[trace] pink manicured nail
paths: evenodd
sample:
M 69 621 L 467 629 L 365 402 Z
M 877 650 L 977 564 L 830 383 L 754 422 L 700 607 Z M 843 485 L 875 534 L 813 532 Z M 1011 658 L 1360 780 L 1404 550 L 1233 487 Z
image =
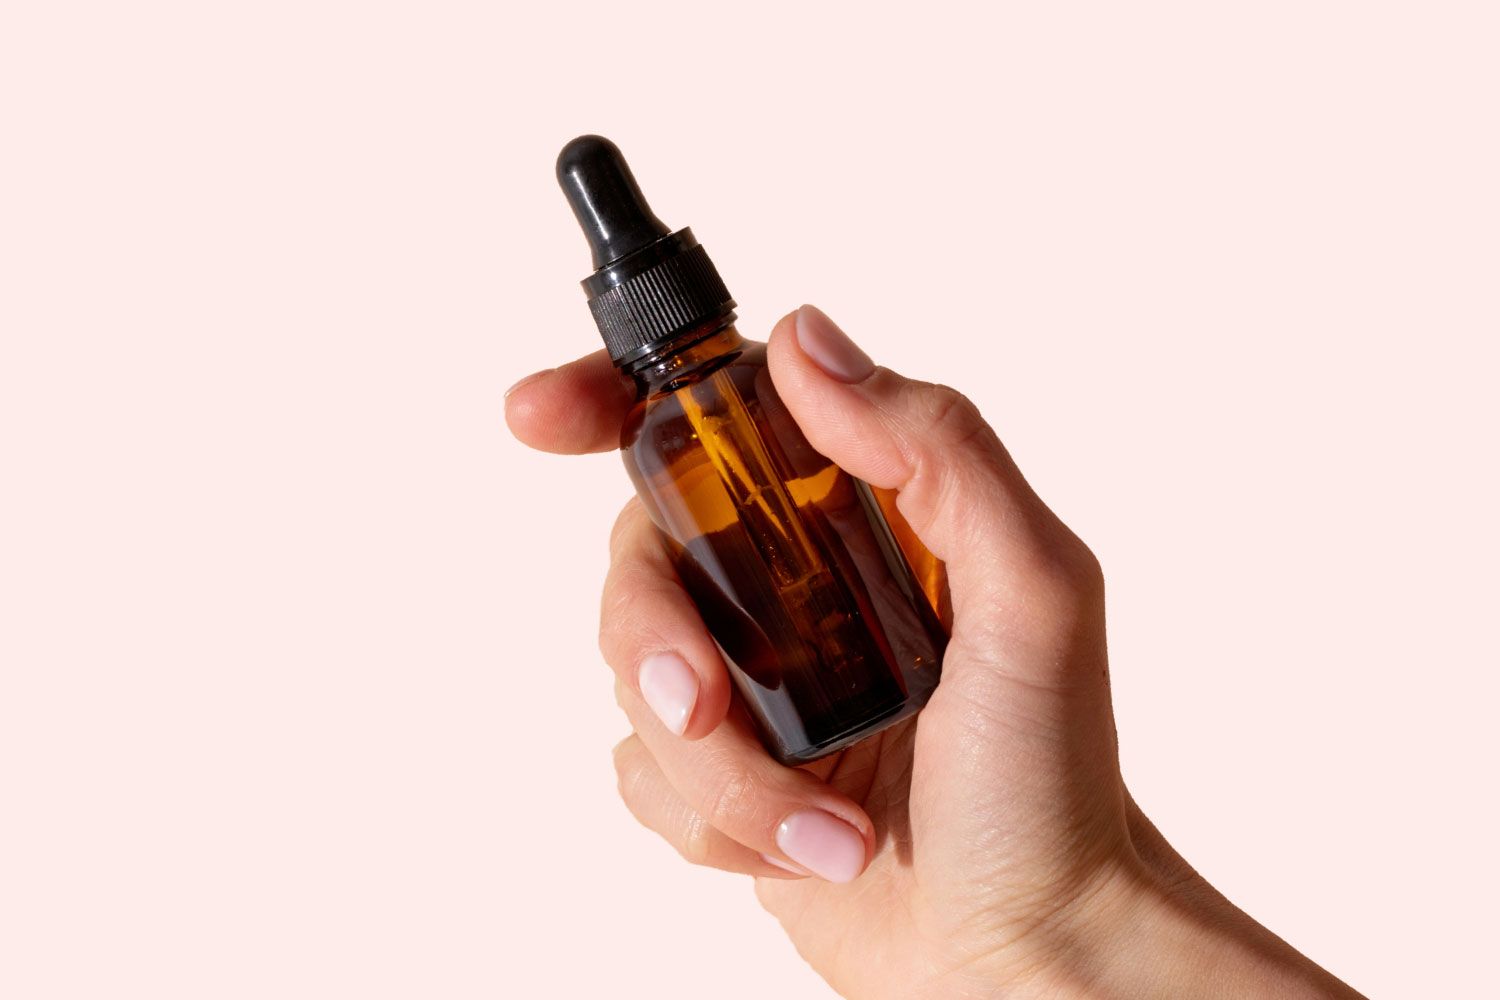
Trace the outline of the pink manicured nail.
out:
M 698 695 L 699 685 L 697 676 L 682 658 L 672 653 L 660 653 L 649 657 L 640 664 L 638 675 L 638 685 L 643 698 L 668 729 L 676 735 L 681 735 L 685 730 Z
M 850 825 L 823 811 L 808 809 L 793 813 L 783 821 L 777 831 L 777 845 L 786 856 L 819 877 L 834 883 L 849 882 L 859 875 L 865 865 L 865 845 L 862 835 Z
M 829 376 L 847 383 L 856 383 L 866 378 L 874 371 L 875 365 L 868 355 L 861 349 L 822 311 L 811 305 L 804 305 L 798 311 L 795 324 L 798 343 L 804 352 Z

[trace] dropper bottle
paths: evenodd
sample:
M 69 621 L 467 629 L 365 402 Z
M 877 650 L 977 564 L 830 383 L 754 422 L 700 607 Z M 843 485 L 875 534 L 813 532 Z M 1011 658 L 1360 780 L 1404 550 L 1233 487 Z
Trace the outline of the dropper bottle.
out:
M 744 340 L 735 329 L 735 302 L 691 229 L 672 231 L 652 213 L 617 146 L 600 136 L 582 136 L 567 144 L 557 161 L 557 177 L 592 249 L 594 272 L 581 283 L 612 362 L 633 380 L 637 396 L 622 428 L 621 451 L 635 486 L 703 620 L 724 653 L 737 690 L 769 751 L 784 763 L 806 763 L 850 745 L 917 711 L 936 685 L 947 636 L 939 611 L 946 592 L 940 564 L 912 535 L 893 503 L 813 450 L 777 395 L 766 367 L 765 344 Z

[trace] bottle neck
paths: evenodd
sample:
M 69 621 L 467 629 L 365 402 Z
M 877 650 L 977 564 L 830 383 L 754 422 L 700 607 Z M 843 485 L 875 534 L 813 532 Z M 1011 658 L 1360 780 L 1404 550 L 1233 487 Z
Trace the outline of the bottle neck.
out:
M 745 342 L 734 327 L 735 314 L 729 313 L 684 334 L 661 348 L 622 366 L 621 370 L 634 381 L 639 398 L 672 389 L 701 377 L 744 348 Z

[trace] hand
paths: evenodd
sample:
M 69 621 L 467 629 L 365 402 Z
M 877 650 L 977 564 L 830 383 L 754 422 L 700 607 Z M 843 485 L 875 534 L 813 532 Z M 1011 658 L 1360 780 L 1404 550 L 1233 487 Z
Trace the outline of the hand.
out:
M 600 643 L 634 733 L 615 750 L 621 792 L 633 814 L 693 862 L 754 876 L 759 901 L 778 918 L 800 952 L 838 991 L 851 998 L 954 998 L 974 996 L 1351 996 L 1355 994 L 1226 902 L 1178 857 L 1133 804 L 1120 777 L 1109 690 L 1102 574 L 1090 550 L 1037 498 L 974 405 L 952 389 L 908 380 L 875 365 L 820 311 L 807 306 L 776 324 L 767 348 L 773 383 L 813 445 L 850 473 L 898 493 L 898 506 L 918 536 L 948 566 L 954 627 L 938 690 L 917 718 L 807 768 L 786 768 L 769 759 L 733 700 L 725 667 L 637 500 L 625 506 L 611 538 L 612 562 L 604 590 Z M 614 450 L 632 393 L 602 352 L 520 382 L 507 397 L 507 421 L 521 441 L 550 452 Z

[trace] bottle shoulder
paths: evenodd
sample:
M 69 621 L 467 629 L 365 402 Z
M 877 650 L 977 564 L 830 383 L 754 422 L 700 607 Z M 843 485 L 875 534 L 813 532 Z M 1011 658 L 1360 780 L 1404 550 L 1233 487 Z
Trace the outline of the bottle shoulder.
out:
M 731 390 L 744 404 L 757 407 L 765 397 L 775 395 L 766 361 L 766 344 L 747 340 L 741 348 L 709 360 L 678 376 L 651 386 L 643 383 L 623 422 L 620 443 L 627 454 L 643 447 L 659 447 L 670 442 L 674 425 L 688 423 L 682 395 L 691 393 L 696 404 L 716 410 L 717 396 Z

